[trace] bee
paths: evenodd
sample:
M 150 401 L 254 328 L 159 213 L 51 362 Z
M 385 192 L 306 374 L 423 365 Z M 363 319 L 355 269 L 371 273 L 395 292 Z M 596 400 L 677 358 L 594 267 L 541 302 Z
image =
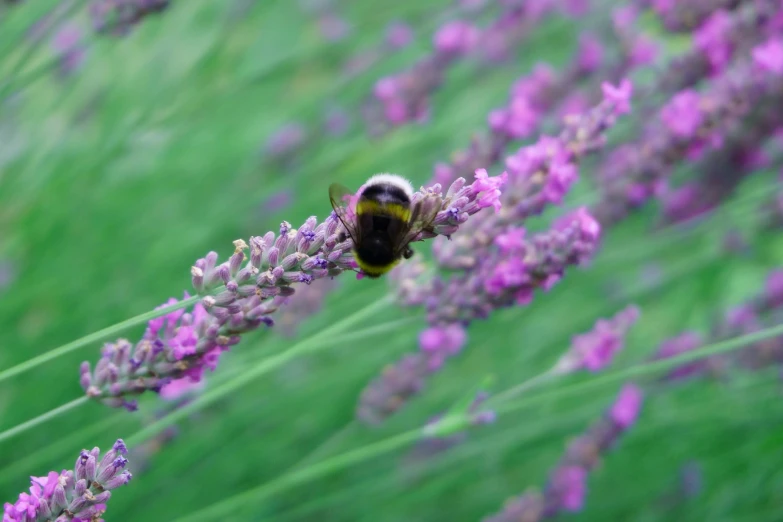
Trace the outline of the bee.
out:
M 431 227 L 439 209 L 431 205 L 423 206 L 420 201 L 413 203 L 414 190 L 410 182 L 401 176 L 390 174 L 378 174 L 369 178 L 358 197 L 354 212 L 348 202 L 352 193 L 345 187 L 336 183 L 329 186 L 329 193 L 332 206 L 353 241 L 353 254 L 359 267 L 369 278 L 377 278 L 389 271 L 403 258 L 409 259 L 414 253 L 409 244 L 421 231 L 432 231 Z

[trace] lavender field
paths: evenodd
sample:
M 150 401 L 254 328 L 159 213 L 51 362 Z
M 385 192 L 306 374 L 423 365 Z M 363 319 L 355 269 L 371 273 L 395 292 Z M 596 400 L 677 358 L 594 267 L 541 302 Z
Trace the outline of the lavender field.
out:
M 783 520 L 783 6 L 781 0 L 364 0 L 0 0 L 0 497 L 4 522 L 322 521 L 337 522 L 631 522 L 779 522 Z M 404 231 L 386 238 L 399 261 L 387 274 L 367 259 L 366 217 L 374 224 L 399 219 Z M 396 208 L 370 199 L 376 173 L 397 173 L 413 184 Z M 333 182 L 348 187 L 344 200 L 335 199 Z

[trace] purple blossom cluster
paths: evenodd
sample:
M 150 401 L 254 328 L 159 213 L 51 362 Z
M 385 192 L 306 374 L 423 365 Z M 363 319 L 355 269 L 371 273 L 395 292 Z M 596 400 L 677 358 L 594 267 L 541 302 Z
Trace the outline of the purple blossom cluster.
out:
M 739 126 L 752 108 L 772 97 L 779 97 L 783 87 L 783 40 L 772 38 L 753 48 L 751 58 L 737 60 L 721 74 L 713 78 L 708 87 L 701 91 L 689 88 L 679 92 L 663 105 L 656 116 L 644 129 L 641 137 L 637 142 L 624 144 L 613 150 L 600 170 L 602 196 L 593 209 L 600 222 L 606 225 L 622 220 L 630 211 L 655 197 L 665 194 L 669 176 L 680 162 L 698 160 L 710 151 L 724 147 L 726 136 L 739 131 Z
M 398 276 L 394 279 L 400 289 L 398 296 L 410 298 L 406 304 L 425 304 L 429 326 L 419 337 L 420 353 L 406 355 L 398 364 L 387 367 L 381 376 L 371 382 L 360 396 L 356 414 L 363 421 L 375 424 L 397 411 L 406 401 L 420 391 L 427 376 L 439 370 L 447 359 L 460 352 L 466 341 L 465 329 L 473 320 L 487 318 L 494 309 L 530 304 L 536 289 L 549 290 L 560 280 L 568 266 L 583 265 L 590 260 L 597 246 L 600 234 L 600 225 L 583 207 L 557 218 L 550 230 L 530 236 L 519 223 L 542 212 L 547 205 L 560 203 L 577 177 L 576 160 L 603 146 L 605 130 L 614 123 L 617 116 L 630 110 L 631 83 L 624 80 L 618 88 L 604 83 L 604 101 L 585 114 L 567 118 L 564 130 L 558 138 L 544 137 L 535 144 L 521 149 L 507 160 L 507 170 L 499 178 L 504 184 L 495 213 L 483 213 L 464 225 L 450 242 L 436 241 L 434 253 L 439 266 L 455 271 L 450 277 L 434 277 L 422 287 L 427 289 L 426 296 L 418 289 L 422 275 L 409 268 L 406 273 L 416 278 L 408 283 Z M 477 182 L 483 182 L 487 172 L 479 168 L 476 172 Z
M 93 370 L 88 361 L 82 362 L 80 383 L 87 396 L 112 407 L 122 407 L 134 412 L 138 406 L 134 397 L 146 391 L 153 391 L 167 397 L 180 388 L 200 382 L 206 369 L 215 371 L 221 354 L 240 341 L 240 334 L 254 329 L 261 324 L 273 324 L 267 316 L 276 304 L 274 300 L 251 310 L 241 309 L 233 322 L 221 324 L 215 316 L 207 313 L 204 304 L 198 302 L 190 313 L 179 310 L 150 321 L 142 338 L 135 345 L 125 339 L 105 344 L 102 350 L 102 356 Z M 162 306 L 177 304 L 177 300 L 172 298 Z
M 242 335 L 263 325 L 272 326 L 271 316 L 302 285 L 309 285 L 317 280 L 333 278 L 345 271 L 354 271 L 356 267 L 352 252 L 353 244 L 337 214 L 333 213 L 319 225 L 315 217 L 310 217 L 297 229 L 283 221 L 277 235 L 273 232 L 234 242 L 235 251 L 227 261 L 218 265 L 218 253 L 212 252 L 197 261 L 191 270 L 192 283 L 197 293 L 205 297 L 189 312 L 179 310 L 150 321 L 143 337 L 135 345 L 124 338 L 105 345 L 100 359 L 93 370 L 89 362 L 82 363 L 80 383 L 88 396 L 112 407 L 123 407 L 132 411 L 137 408 L 137 401 L 131 398 L 147 391 L 162 392 L 167 386 L 186 387 L 201 380 L 206 369 L 215 371 L 221 354 L 240 341 Z M 444 194 L 439 183 L 415 193 L 411 204 L 428 214 L 437 212 L 431 229 L 413 232 L 406 240 L 417 241 L 437 236 L 453 234 L 474 214 L 485 208 L 498 206 L 503 177 L 490 177 L 482 173 L 469 185 L 462 179 L 456 180 Z M 172 299 L 162 306 L 176 304 L 177 300 Z
M 621 436 L 631 428 L 636 421 L 642 406 L 643 394 L 640 388 L 633 384 L 626 384 L 621 390 L 615 401 L 605 414 L 583 434 L 571 441 L 559 463 L 551 473 L 546 487 L 543 492 L 532 490 L 520 496 L 510 498 L 499 513 L 484 518 L 482 522 L 534 522 L 551 519 L 562 513 L 579 511 L 583 508 L 587 491 L 587 481 L 589 474 L 600 462 L 601 456 L 614 447 Z
M 431 94 L 442 85 L 446 72 L 453 64 L 463 57 L 481 52 L 487 59 L 500 60 L 508 57 L 510 49 L 519 44 L 542 19 L 553 10 L 553 3 L 532 1 L 528 2 L 509 2 L 496 19 L 483 29 L 463 20 L 453 20 L 442 25 L 435 33 L 432 40 L 433 52 L 410 68 L 395 75 L 378 79 L 373 90 L 373 96 L 364 107 L 365 117 L 372 133 L 381 133 L 389 126 L 398 126 L 413 122 L 423 122 L 429 119 Z
M 678 32 L 686 32 L 696 29 L 715 12 L 719 10 L 731 10 L 736 8 L 744 2 L 740 0 L 640 0 L 640 3 L 649 5 L 658 15 L 668 30 Z
M 634 306 L 628 306 L 609 319 L 599 319 L 591 331 L 573 337 L 570 350 L 557 362 L 555 369 L 555 373 L 569 373 L 582 369 L 595 372 L 609 365 L 617 353 L 622 350 L 627 333 L 639 317 L 639 309 Z
M 572 91 L 573 85 L 588 79 L 598 70 L 603 58 L 603 50 L 599 41 L 594 37 L 586 35 L 580 40 L 580 49 L 570 64 L 559 74 L 548 64 L 538 63 L 530 74 L 520 77 L 512 86 L 505 106 L 492 110 L 488 116 L 489 135 L 475 136 L 468 148 L 453 153 L 449 162 L 441 162 L 435 165 L 433 181 L 445 184 L 460 176 L 467 176 L 477 169 L 495 164 L 502 158 L 508 145 L 514 141 L 531 137 L 539 131 L 546 117 L 553 109 L 566 102 L 566 98 Z M 573 114 L 574 98 L 563 109 L 566 114 Z M 584 112 L 580 98 L 578 113 Z
M 60 473 L 53 471 L 42 477 L 31 477 L 30 493 L 21 493 L 14 504 L 5 503 L 2 522 L 102 522 L 102 517 L 113 490 L 128 483 L 133 475 L 125 469 L 128 463 L 126 456 L 128 451 L 123 441 L 119 439 L 101 458 L 100 451 L 97 447 L 89 451 L 83 449 L 76 461 L 74 470 L 64 470 Z
M 783 310 L 783 270 L 778 269 L 770 272 L 763 290 L 743 303 L 731 308 L 715 322 L 707 338 L 694 331 L 685 331 L 661 343 L 653 359 L 664 359 L 688 352 L 711 343 L 755 332 L 779 322 L 781 310 Z M 662 379 L 669 381 L 701 376 L 720 376 L 730 369 L 738 367 L 755 369 L 783 363 L 783 337 L 778 336 L 753 343 L 734 353 L 714 356 L 683 364 L 667 373 Z

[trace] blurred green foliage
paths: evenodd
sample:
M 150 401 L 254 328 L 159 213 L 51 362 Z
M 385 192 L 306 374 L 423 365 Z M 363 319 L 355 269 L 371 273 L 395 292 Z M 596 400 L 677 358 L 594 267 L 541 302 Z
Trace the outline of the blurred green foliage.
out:
M 343 2 L 338 7 L 354 28 L 346 40 L 326 43 L 313 20 L 294 2 L 182 0 L 122 38 L 92 36 L 80 1 L 75 4 L 76 21 L 87 35 L 85 65 L 68 78 L 57 74 L 50 32 L 42 42 L 31 41 L 28 28 L 56 2 L 31 2 L 0 12 L 0 84 L 5 98 L 0 104 L 0 262 L 11 271 L 10 282 L 0 290 L 0 369 L 12 366 L 73 339 L 148 310 L 189 288 L 189 266 L 210 249 L 228 255 L 233 240 L 330 212 L 326 189 L 333 180 L 356 187 L 371 173 L 391 170 L 423 184 L 435 163 L 469 142 L 472 132 L 484 128 L 487 110 L 502 103 L 511 82 L 541 60 L 562 65 L 574 48 L 579 27 L 591 21 L 553 21 L 540 27 L 512 62 L 498 67 L 459 64 L 435 97 L 431 123 L 403 128 L 376 141 L 366 135 L 359 120 L 361 103 L 376 79 L 411 64 L 427 51 L 434 24 L 447 1 Z M 504 390 L 548 368 L 568 346 L 570 337 L 634 301 L 643 315 L 616 367 L 646 359 L 660 341 L 688 327 L 707 332 L 715 313 L 756 292 L 783 252 L 780 241 L 756 227 L 755 210 L 772 177 L 771 173 L 752 179 L 731 202 L 701 225 L 654 231 L 655 209 L 646 209 L 610 232 L 593 266 L 571 272 L 550 294 L 537 295 L 532 307 L 502 311 L 471 327 L 469 347 L 429 382 L 426 392 L 381 428 L 369 429 L 352 421 L 361 388 L 387 364 L 413 349 L 424 322 L 421 312 L 388 305 L 344 334 L 407 317 L 410 321 L 393 332 L 369 333 L 295 360 L 181 422 L 176 437 L 143 462 L 133 461 L 134 481 L 111 498 L 107 521 L 169 521 L 281 476 L 290 469 L 418 427 L 488 375 L 495 376 L 495 390 Z M 648 397 L 640 422 L 590 477 L 587 509 L 572 521 L 779 521 L 783 490 L 780 382 L 775 369 L 738 375 L 725 382 L 691 382 Z M 543 484 L 569 438 L 578 434 L 607 407 L 618 388 L 608 387 L 588 395 L 531 403 L 470 434 L 468 441 L 440 457 L 410 465 L 406 450 L 370 460 L 260 502 L 238 504 L 234 520 L 473 521 L 499 509 L 506 497 Z M 131 438 L 163 405 L 157 397 L 146 397 L 139 413 L 118 412 L 92 403 L 14 439 L 0 442 L 0 499 L 11 500 L 28 486 L 28 476 L 69 467 L 82 447 L 108 447 L 116 437 Z M 78 364 L 99 357 L 97 344 L 0 384 L 0 430 L 8 429 L 79 396 Z M 383 297 L 389 283 L 344 277 L 320 312 L 300 325 L 298 336 L 329 344 L 318 332 Z M 409 21 L 417 31 L 413 46 L 385 57 L 360 76 L 347 80 L 340 70 L 347 56 L 378 45 L 388 21 Z M 246 371 L 247 364 L 281 352 L 298 341 L 271 331 L 251 334 L 227 356 L 206 384 Z M 304 123 L 312 137 L 290 169 L 264 160 L 263 143 L 277 128 L 292 120 Z M 349 133 L 336 139 L 322 132 L 324 112 L 332 103 L 346 108 L 353 120 Z M 683 467 L 695 462 L 703 469 L 703 490 L 693 498 L 678 498 Z M 730 255 L 720 251 L 724 231 L 739 228 L 751 244 L 749 255 Z M 290 207 L 269 213 L 262 202 L 284 188 L 294 195 Z M 571 202 L 592 200 L 591 173 L 588 167 Z M 659 282 L 643 275 L 659 269 Z M 123 334 L 134 340 L 142 327 Z

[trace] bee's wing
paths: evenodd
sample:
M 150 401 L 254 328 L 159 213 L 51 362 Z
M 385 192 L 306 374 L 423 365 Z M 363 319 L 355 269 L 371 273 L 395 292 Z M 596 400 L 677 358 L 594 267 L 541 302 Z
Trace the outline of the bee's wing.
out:
M 349 206 L 350 199 L 354 194 L 346 187 L 338 183 L 332 183 L 329 187 L 329 193 L 331 204 L 336 214 L 353 241 L 354 245 L 359 244 L 360 237 L 354 213 Z
M 403 231 L 399 236 L 398 240 L 395 244 L 395 252 L 400 254 L 417 235 L 423 231 L 432 231 L 432 225 L 440 209 L 438 206 L 430 205 L 423 205 L 421 200 L 411 207 L 411 216 Z

